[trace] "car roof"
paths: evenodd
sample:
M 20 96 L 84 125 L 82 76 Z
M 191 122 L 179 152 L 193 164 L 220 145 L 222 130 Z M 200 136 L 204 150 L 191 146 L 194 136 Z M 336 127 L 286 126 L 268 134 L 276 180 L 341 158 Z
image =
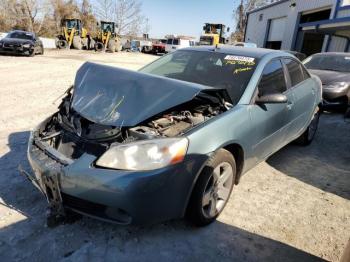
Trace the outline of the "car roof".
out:
M 270 55 L 273 54 L 277 56 L 291 56 L 288 53 L 283 51 L 270 49 L 260 48 L 240 47 L 229 45 L 219 45 L 218 47 L 208 46 L 202 46 L 190 47 L 182 50 L 204 51 L 213 51 L 225 54 L 232 55 L 236 55 L 252 57 L 259 59 L 260 59 L 266 55 Z
M 317 56 L 315 55 L 320 56 L 350 56 L 350 53 L 342 52 L 326 52 L 322 53 L 317 53 L 312 56 Z
M 16 32 L 28 34 L 30 34 L 34 35 L 34 33 L 32 32 L 21 30 L 13 30 L 8 33 Z

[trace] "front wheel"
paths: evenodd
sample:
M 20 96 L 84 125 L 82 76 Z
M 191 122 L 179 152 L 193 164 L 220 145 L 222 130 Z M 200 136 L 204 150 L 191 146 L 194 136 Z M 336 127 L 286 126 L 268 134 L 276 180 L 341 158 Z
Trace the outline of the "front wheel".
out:
M 304 146 L 311 144 L 316 134 L 318 127 L 320 117 L 321 113 L 320 109 L 317 106 L 316 112 L 315 112 L 311 121 L 308 127 L 304 133 L 296 140 L 297 143 Z
M 187 210 L 187 216 L 188 220 L 197 226 L 204 226 L 213 222 L 220 215 L 228 201 L 234 184 L 236 173 L 236 165 L 235 160 L 231 153 L 223 149 L 219 149 L 209 160 L 199 177 L 197 182 L 193 190 Z

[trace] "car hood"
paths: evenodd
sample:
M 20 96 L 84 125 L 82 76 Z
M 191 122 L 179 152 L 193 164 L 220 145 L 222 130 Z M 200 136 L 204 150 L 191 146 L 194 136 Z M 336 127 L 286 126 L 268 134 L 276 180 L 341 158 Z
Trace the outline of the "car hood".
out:
M 96 123 L 121 127 L 122 126 L 134 126 L 146 120 L 155 115 L 163 112 L 171 108 L 189 101 L 202 92 L 208 92 L 222 89 L 215 88 L 168 78 L 151 75 L 133 71 L 87 62 L 78 70 L 75 81 L 71 106 L 77 112 L 86 119 Z
M 309 69 L 308 71 L 312 74 L 317 75 L 321 80 L 323 85 L 328 85 L 335 82 L 350 82 L 350 74 L 348 73 L 335 71 L 325 70 L 313 70 Z

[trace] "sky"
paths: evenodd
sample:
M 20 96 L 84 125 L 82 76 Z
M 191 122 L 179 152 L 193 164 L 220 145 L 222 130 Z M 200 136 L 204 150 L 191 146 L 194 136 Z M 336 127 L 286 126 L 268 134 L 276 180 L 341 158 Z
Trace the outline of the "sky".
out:
M 202 28 L 205 22 L 216 23 L 222 23 L 231 28 L 231 32 L 234 28 L 234 20 L 232 14 L 237 5 L 238 0 L 159 0 L 141 0 L 143 13 L 149 19 L 150 29 L 150 37 L 161 38 L 168 34 L 174 34 L 192 36 L 198 38 L 202 32 Z

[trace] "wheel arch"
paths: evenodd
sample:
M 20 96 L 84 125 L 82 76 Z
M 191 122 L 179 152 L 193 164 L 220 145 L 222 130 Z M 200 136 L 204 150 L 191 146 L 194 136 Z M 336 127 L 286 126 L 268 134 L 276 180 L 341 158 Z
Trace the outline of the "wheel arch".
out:
M 223 147 L 222 148 L 230 152 L 233 156 L 235 160 L 236 164 L 236 175 L 235 182 L 236 186 L 238 184 L 243 171 L 244 165 L 244 152 L 243 148 L 240 144 L 236 143 L 233 143 L 226 145 Z

